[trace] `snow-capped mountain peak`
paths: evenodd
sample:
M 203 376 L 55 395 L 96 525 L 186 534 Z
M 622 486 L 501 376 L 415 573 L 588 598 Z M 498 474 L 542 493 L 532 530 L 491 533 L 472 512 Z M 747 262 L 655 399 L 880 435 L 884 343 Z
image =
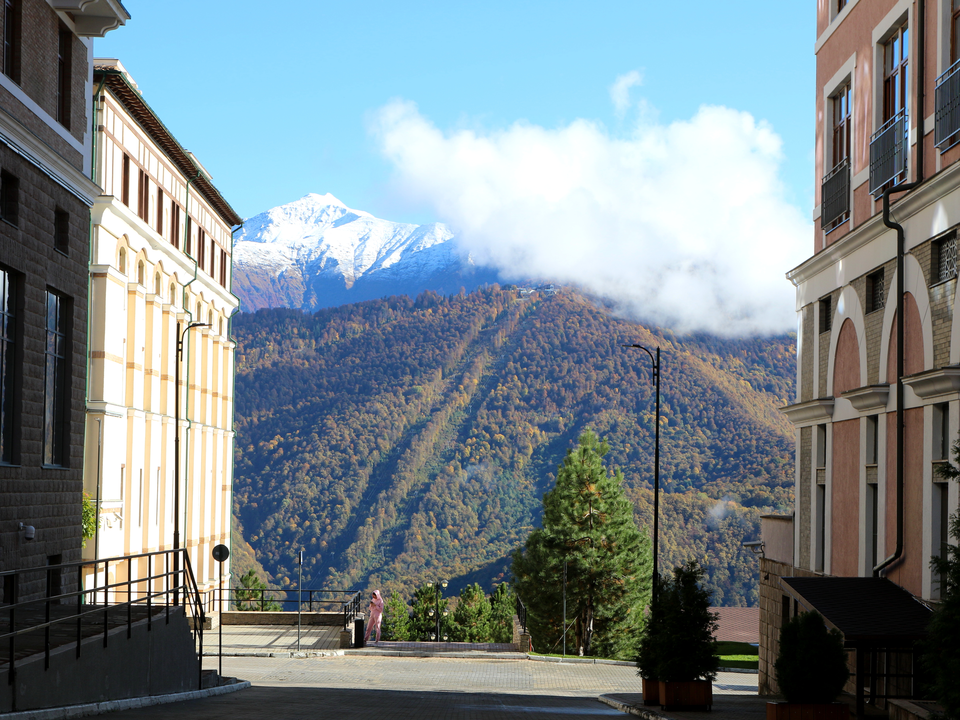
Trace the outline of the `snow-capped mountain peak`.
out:
M 469 258 L 461 258 L 454 236 L 445 225 L 437 223 L 418 225 L 381 220 L 364 211 L 351 209 L 331 194 L 311 193 L 295 201 L 269 210 L 247 220 L 236 238 L 233 256 L 237 292 L 248 311 L 266 306 L 288 306 L 309 309 L 393 294 L 417 292 L 427 289 L 445 290 L 451 282 L 458 282 L 450 291 L 455 292 L 460 286 L 481 284 L 461 281 L 464 273 L 475 274 Z M 360 285 L 369 287 L 369 291 L 359 292 Z

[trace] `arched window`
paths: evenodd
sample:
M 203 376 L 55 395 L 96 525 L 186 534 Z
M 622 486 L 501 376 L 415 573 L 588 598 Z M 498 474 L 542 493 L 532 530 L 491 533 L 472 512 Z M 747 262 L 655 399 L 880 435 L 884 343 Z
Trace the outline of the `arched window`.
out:
M 118 268 L 120 272 L 125 275 L 127 271 L 126 270 L 126 249 L 121 247 L 118 254 Z
M 213 313 L 212 311 L 208 311 L 208 315 L 207 324 L 212 328 L 214 327 L 213 320 Z
M 159 272 L 155 274 L 155 293 L 162 301 L 162 282 L 160 273 Z
M 144 264 L 142 260 L 139 260 L 137 268 L 137 281 L 139 285 L 144 286 Z
M 224 334 L 224 321 L 223 317 L 220 317 L 218 327 L 218 334 L 221 336 L 225 335 Z
M 171 282 L 169 286 L 169 300 L 170 304 L 175 304 L 176 300 L 176 288 L 175 283 Z

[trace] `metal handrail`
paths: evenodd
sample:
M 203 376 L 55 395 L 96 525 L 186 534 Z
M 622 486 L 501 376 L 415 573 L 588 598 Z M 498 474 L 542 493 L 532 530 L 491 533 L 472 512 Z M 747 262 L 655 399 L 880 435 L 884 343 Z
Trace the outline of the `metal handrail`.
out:
M 935 95 L 935 146 L 943 151 L 960 140 L 960 59 L 940 75 L 936 82 Z
M 349 630 L 349 623 L 353 620 L 360 614 L 361 594 L 358 590 L 354 595 L 343 603 L 343 607 L 344 621 L 343 626 L 345 630 Z
M 525 606 L 519 596 L 518 594 L 516 597 L 516 608 L 518 620 L 524 633 L 527 633 L 527 611 Z
M 329 611 L 341 611 L 344 601 L 337 597 L 324 598 L 323 595 L 342 596 L 347 595 L 349 602 L 359 591 L 351 590 L 305 588 L 301 591 L 296 588 L 248 588 L 241 585 L 222 589 L 223 597 L 227 603 L 259 603 L 259 611 L 267 611 L 266 607 L 268 603 L 279 603 L 286 612 L 286 606 L 292 604 L 295 612 L 297 608 L 310 612 L 314 612 L 314 606 L 331 608 Z M 215 604 L 221 595 L 220 589 L 210 589 L 206 594 Z M 211 600 L 208 599 L 205 604 L 209 607 Z
M 12 577 L 10 584 L 16 597 L 22 575 L 46 573 L 47 591 L 46 597 L 12 603 L 3 608 L 9 619 L 9 630 L 0 634 L 0 645 L 7 641 L 8 686 L 15 687 L 17 671 L 16 660 L 17 637 L 40 630 L 44 631 L 44 667 L 49 670 L 51 650 L 50 629 L 55 626 L 76 622 L 76 658 L 80 659 L 83 636 L 83 619 L 103 613 L 103 646 L 107 648 L 111 616 L 126 608 L 127 638 L 132 637 L 133 605 L 146 606 L 146 617 L 148 630 L 152 625 L 154 600 L 162 597 L 166 601 L 158 604 L 165 606 L 167 624 L 170 618 L 170 595 L 178 590 L 184 590 L 184 598 L 190 598 L 194 617 L 194 635 L 200 645 L 198 657 L 202 664 L 203 611 L 199 592 L 186 549 L 157 551 L 95 560 L 85 560 L 40 567 L 11 570 L 0 572 L 0 578 Z M 76 570 L 79 590 L 52 594 L 51 581 L 56 572 L 62 577 L 64 570 Z M 42 603 L 44 609 L 42 622 L 31 622 L 18 628 L 18 611 L 39 607 Z M 182 553 L 185 557 L 183 586 L 178 585 L 170 569 L 172 553 Z M 51 605 L 67 605 L 72 599 L 76 599 L 76 611 L 51 619 Z M 110 565 L 127 565 L 127 581 L 109 582 Z M 132 578 L 133 562 L 146 559 L 147 573 L 142 577 Z M 80 588 L 84 569 L 93 567 L 93 588 Z M 105 583 L 98 587 L 97 580 L 101 565 Z M 158 556 L 163 556 L 163 571 L 156 571 Z M 115 598 L 125 594 L 127 599 L 111 603 L 110 594 Z M 163 580 L 163 589 L 153 590 L 156 580 Z M 12 697 L 12 709 L 16 710 L 16 692 Z M 96 604 L 97 596 L 102 593 L 104 603 Z
M 886 185 L 905 173 L 907 165 L 907 155 L 906 148 L 907 118 L 906 109 L 902 109 L 889 119 L 871 136 L 870 147 L 870 193 L 876 196 L 881 193 Z
M 849 213 L 850 199 L 849 195 L 850 181 L 850 165 L 849 158 L 844 158 L 823 178 L 821 189 L 821 226 L 825 229 L 831 229 L 835 221 L 845 218 Z

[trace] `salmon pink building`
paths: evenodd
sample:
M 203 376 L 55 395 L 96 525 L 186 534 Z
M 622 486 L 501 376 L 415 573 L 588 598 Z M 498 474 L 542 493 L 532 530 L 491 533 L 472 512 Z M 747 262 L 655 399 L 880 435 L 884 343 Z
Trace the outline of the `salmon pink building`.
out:
M 941 582 L 929 563 L 948 544 L 948 516 L 958 508 L 957 486 L 941 479 L 935 469 L 947 461 L 960 427 L 960 315 L 957 311 L 957 236 L 960 214 L 960 0 L 818 0 L 816 6 L 816 178 L 819 186 L 810 258 L 786 274 L 797 288 L 798 366 L 796 401 L 783 411 L 796 427 L 795 511 L 791 516 L 765 518 L 761 572 L 761 691 L 777 691 L 773 669 L 781 624 L 799 611 L 816 609 L 844 635 L 854 676 L 849 689 L 863 701 L 882 705 L 916 693 L 919 668 L 912 653 L 933 603 L 939 598 Z

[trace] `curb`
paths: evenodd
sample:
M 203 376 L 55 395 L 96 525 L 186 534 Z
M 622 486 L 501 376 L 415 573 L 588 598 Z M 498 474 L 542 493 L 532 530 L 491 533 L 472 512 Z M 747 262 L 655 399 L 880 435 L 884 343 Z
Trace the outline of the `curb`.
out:
M 532 655 L 527 655 L 528 659 L 543 662 L 551 662 L 563 664 L 599 664 L 625 666 L 636 666 L 635 661 L 621 661 L 608 659 L 581 657 L 577 656 L 563 657 Z
M 646 720 L 671 720 L 671 718 L 656 711 L 642 707 L 627 704 L 613 698 L 608 695 L 602 695 L 598 697 L 599 701 L 617 710 L 643 718 Z
M 327 650 L 325 651 L 282 651 L 278 652 L 260 651 L 240 651 L 224 652 L 222 657 L 248 657 L 271 658 L 302 658 L 331 657 L 344 656 L 344 650 Z M 218 657 L 218 652 L 204 652 L 203 657 Z
M 4 720 L 59 720 L 105 714 L 109 712 L 141 708 L 233 693 L 251 686 L 250 681 L 241 681 L 232 684 L 201 690 L 169 694 L 74 705 L 56 708 L 41 709 L 3 714 Z

